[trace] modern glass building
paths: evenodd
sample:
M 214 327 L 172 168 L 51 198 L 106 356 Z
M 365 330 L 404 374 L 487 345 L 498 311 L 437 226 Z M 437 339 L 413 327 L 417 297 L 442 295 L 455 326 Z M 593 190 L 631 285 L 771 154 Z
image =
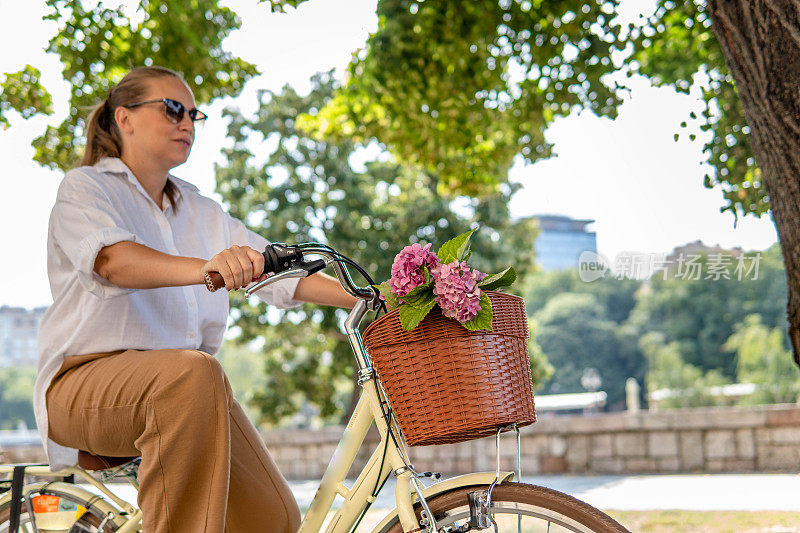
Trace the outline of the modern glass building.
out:
M 543 270 L 559 270 L 571 268 L 578 269 L 578 259 L 581 253 L 585 251 L 597 252 L 596 233 L 587 231 L 586 226 L 595 221 L 590 219 L 574 219 L 566 216 L 556 215 L 539 215 L 534 217 L 539 221 L 540 232 L 534 244 L 537 257 L 537 262 Z

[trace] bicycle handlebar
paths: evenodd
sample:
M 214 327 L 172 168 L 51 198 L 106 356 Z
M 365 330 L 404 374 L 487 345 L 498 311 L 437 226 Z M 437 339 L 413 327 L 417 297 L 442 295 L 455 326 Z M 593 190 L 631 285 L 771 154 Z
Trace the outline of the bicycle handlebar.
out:
M 332 248 L 324 244 L 311 242 L 294 245 L 287 245 L 283 243 L 270 243 L 263 253 L 265 260 L 264 272 L 272 272 L 272 275 L 250 287 L 244 292 L 247 296 L 265 286 L 287 278 L 300 277 L 306 277 L 324 268 L 332 263 L 337 277 L 343 288 L 354 297 L 369 301 L 375 300 L 377 296 L 375 290 L 370 287 L 359 287 L 354 283 L 347 270 L 342 264 L 342 256 Z M 206 275 L 206 286 L 211 293 L 224 286 L 224 280 L 218 272 L 211 272 Z M 305 254 L 319 255 L 325 258 L 311 261 L 303 260 Z

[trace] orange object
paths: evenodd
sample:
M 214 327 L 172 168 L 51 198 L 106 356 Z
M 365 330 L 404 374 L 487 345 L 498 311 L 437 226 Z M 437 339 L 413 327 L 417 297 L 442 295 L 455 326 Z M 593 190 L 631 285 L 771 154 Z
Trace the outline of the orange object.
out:
M 60 497 L 53 495 L 41 494 L 43 495 L 38 495 L 31 498 L 33 509 L 35 514 L 44 513 L 53 513 L 59 511 Z
M 458 321 L 443 316 L 437 305 L 412 332 L 401 328 L 398 309 L 391 311 L 368 326 L 364 332 L 364 342 L 407 443 L 412 446 L 454 443 L 492 435 L 501 427 L 515 423 L 519 426 L 529 425 L 536 420 L 527 345 L 528 329 L 524 301 L 519 297 L 495 291 L 487 291 L 493 307 L 492 331 L 468 331 Z

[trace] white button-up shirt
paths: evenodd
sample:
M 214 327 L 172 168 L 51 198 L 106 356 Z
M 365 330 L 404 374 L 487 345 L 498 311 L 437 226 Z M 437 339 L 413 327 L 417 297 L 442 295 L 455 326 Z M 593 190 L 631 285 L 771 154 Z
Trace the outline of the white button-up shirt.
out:
M 202 196 L 196 187 L 173 176 L 169 177 L 179 192 L 174 211 L 165 197 L 163 210 L 158 207 L 126 165 L 119 158 L 104 158 L 93 166 L 76 168 L 67 172 L 59 188 L 49 222 L 47 248 L 49 281 L 54 302 L 45 314 L 40 327 L 38 373 L 34 391 L 34 407 L 37 423 L 53 470 L 77 463 L 77 450 L 63 447 L 49 440 L 45 395 L 50 383 L 66 357 L 124 349 L 198 349 L 213 355 L 222 342 L 229 310 L 228 292 L 224 289 L 211 293 L 202 285 L 148 289 L 131 289 L 118 287 L 96 274 L 93 269 L 97 254 L 104 247 L 122 241 L 133 241 L 167 254 L 208 259 L 236 243 L 262 251 L 269 242 L 229 215 L 212 199 Z M 289 279 L 268 286 L 256 293 L 262 299 L 281 308 L 293 307 L 302 303 L 293 299 L 298 279 Z

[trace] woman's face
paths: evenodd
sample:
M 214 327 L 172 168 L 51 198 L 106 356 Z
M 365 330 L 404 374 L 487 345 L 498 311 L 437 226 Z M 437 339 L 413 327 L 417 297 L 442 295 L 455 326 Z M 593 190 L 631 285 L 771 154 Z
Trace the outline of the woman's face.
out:
M 119 108 L 115 116 L 123 138 L 123 154 L 127 157 L 146 158 L 151 162 L 158 162 L 161 167 L 171 169 L 185 162 L 189 155 L 195 134 L 195 127 L 188 115 L 188 110 L 196 107 L 192 93 L 180 79 L 170 76 L 152 78 L 147 81 L 147 90 L 140 101 L 158 100 L 166 98 L 181 102 L 186 110 L 181 121 L 176 125 L 168 119 L 165 113 L 165 106 L 163 102 L 150 103 L 130 108 Z

